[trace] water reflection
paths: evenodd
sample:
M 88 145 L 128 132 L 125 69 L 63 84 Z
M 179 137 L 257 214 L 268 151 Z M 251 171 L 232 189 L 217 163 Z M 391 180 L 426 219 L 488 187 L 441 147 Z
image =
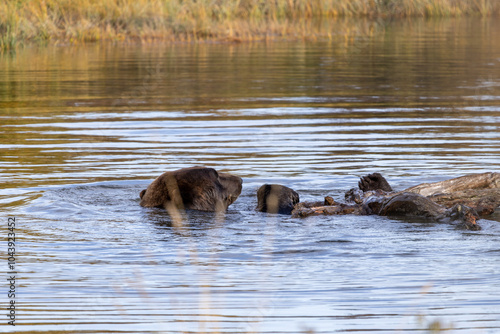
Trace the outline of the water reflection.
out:
M 463 19 L 459 20 L 394 22 L 377 28 L 374 34 L 349 39 L 298 43 L 58 47 L 23 50 L 14 55 L 3 55 L 0 64 L 0 144 L 1 212 L 18 216 L 21 250 L 22 331 L 100 332 L 105 331 L 146 332 L 268 332 L 299 333 L 311 327 L 318 332 L 424 332 L 436 320 L 453 326 L 455 332 L 481 331 L 492 334 L 500 329 L 499 315 L 498 244 L 500 237 L 498 214 L 482 224 L 482 232 L 468 233 L 438 224 L 401 222 L 379 217 L 314 217 L 302 220 L 255 213 L 255 190 L 265 182 L 280 182 L 297 190 L 303 200 L 315 200 L 328 194 L 340 199 L 345 190 L 355 185 L 359 175 L 380 170 L 397 189 L 472 172 L 499 171 L 500 40 L 498 20 Z M 138 206 L 138 192 L 164 170 L 204 164 L 244 177 L 244 193 L 230 209 L 223 222 L 205 213 L 190 213 L 185 233 L 178 232 L 163 212 Z

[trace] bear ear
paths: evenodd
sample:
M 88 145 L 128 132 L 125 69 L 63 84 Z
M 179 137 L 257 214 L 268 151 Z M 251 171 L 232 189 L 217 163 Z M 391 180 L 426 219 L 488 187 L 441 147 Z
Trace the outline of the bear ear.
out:
M 140 198 L 142 199 L 146 192 L 146 189 L 145 189 L 141 191 L 140 194 Z
M 216 177 L 214 178 L 219 179 L 219 173 L 217 172 L 218 171 L 212 168 L 207 168 L 210 174 L 211 173 Z

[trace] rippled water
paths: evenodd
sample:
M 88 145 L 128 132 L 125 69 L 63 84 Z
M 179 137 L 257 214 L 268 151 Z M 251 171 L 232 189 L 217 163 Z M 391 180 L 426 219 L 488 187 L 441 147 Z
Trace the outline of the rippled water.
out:
M 475 172 L 500 170 L 500 23 L 493 19 L 376 23 L 373 36 L 327 41 L 256 44 L 146 45 L 31 48 L 0 57 L 0 197 L 4 236 L 8 217 L 17 217 L 17 332 L 93 333 L 112 332 L 129 333 L 336 333 L 425 333 L 440 327 L 454 333 L 498 333 L 500 329 L 500 212 L 480 221 L 483 231 L 469 232 L 423 221 L 404 221 L 372 216 L 338 216 L 297 219 L 254 212 L 256 189 L 265 182 L 283 183 L 295 189 L 303 200 L 318 200 L 329 194 L 338 199 L 366 173 L 380 171 L 396 189 Z M 175 229 L 164 210 L 140 208 L 138 194 L 161 172 L 194 165 L 206 165 L 243 177 L 243 193 L 223 218 L 203 212 L 188 212 L 183 230 Z M 13 331 L 3 320 L 0 331 Z M 1 299 L 6 301 L 6 284 Z

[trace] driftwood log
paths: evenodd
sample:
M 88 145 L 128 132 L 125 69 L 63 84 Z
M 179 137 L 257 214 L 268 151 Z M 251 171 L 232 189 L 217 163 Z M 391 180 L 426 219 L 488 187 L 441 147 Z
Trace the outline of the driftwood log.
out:
M 476 210 L 479 215 L 484 216 L 492 214 L 500 204 L 500 173 L 491 173 L 473 174 L 439 182 L 431 183 L 425 183 L 409 188 L 403 191 L 416 193 L 427 197 L 433 201 L 446 207 L 451 207 L 457 204 L 466 205 Z
M 330 197 L 326 197 L 324 203 L 314 202 L 298 203 L 292 212 L 294 217 L 305 217 L 315 215 L 371 214 L 385 216 L 406 217 L 410 216 L 426 218 L 432 221 L 452 223 L 459 227 L 471 230 L 479 230 L 480 228 L 476 221 L 481 216 L 492 214 L 500 204 L 500 173 L 494 173 L 472 174 L 444 181 L 432 183 L 425 183 L 397 192 L 388 191 L 391 187 L 381 174 L 375 173 L 362 177 L 358 185 L 360 189 L 352 189 L 346 192 L 346 203 L 337 203 Z

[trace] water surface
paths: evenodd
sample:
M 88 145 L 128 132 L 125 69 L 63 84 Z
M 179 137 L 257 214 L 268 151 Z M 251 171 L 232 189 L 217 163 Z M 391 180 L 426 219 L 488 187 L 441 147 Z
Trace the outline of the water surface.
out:
M 3 227 L 10 215 L 17 218 L 18 332 L 96 333 L 109 332 L 132 333 L 335 333 L 425 333 L 439 326 L 453 333 L 496 333 L 500 331 L 500 212 L 480 221 L 482 232 L 457 231 L 453 226 L 370 216 L 315 217 L 297 219 L 254 212 L 256 188 L 269 181 L 293 187 L 304 200 L 318 200 L 329 194 L 340 201 L 362 174 L 378 171 L 397 189 L 472 173 L 500 170 L 500 24 L 497 20 L 465 19 L 455 20 L 376 23 L 373 36 L 331 41 L 243 44 L 189 44 L 29 48 L 0 58 L 0 197 Z M 138 193 L 163 171 L 201 164 L 243 177 L 244 192 L 223 217 L 209 213 L 187 212 L 182 229 L 175 228 L 164 210 L 140 208 Z M 0 326 L 0 331 L 12 331 L 10 326 Z

